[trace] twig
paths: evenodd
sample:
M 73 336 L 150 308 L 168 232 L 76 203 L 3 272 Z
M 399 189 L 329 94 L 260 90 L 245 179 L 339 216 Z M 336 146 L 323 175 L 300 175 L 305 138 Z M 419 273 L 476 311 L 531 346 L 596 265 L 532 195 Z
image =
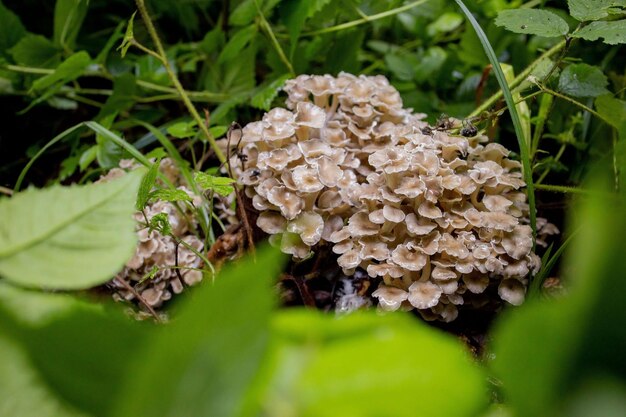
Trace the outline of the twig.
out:
M 186 93 L 184 89 L 173 70 L 167 58 L 167 54 L 159 37 L 153 22 L 148 12 L 145 4 L 145 0 L 136 0 L 136 3 L 145 25 L 156 47 L 158 53 L 162 58 L 163 65 L 172 83 L 179 94 L 183 102 L 201 130 L 206 137 L 220 162 L 224 162 L 226 158 L 219 148 L 215 139 L 204 124 L 197 110 Z
M 286 273 L 281 275 L 281 280 L 286 280 L 294 282 L 296 285 L 300 294 L 302 300 L 305 306 L 315 308 L 316 304 L 314 299 L 312 295 L 311 295 L 302 278 Z
M 158 323 L 162 323 L 162 321 L 156 312 L 138 292 L 137 290 L 124 280 L 119 278 L 115 276 L 114 281 L 125 288 L 126 290 L 130 291 L 133 295 L 139 302 L 145 306 L 148 311 L 154 318 Z

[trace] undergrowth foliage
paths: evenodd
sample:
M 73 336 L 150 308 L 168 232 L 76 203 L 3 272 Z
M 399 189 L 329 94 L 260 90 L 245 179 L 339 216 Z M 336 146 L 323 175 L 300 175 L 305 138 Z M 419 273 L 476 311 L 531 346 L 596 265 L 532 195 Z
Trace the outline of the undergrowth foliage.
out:
M 101 0 L 1 1 L 0 6 L 0 147 L 0 410 L 0 416 L 124 416 L 129 415 L 250 416 L 418 415 L 441 416 L 525 416 L 620 415 L 626 407 L 626 365 L 618 353 L 626 350 L 623 331 L 624 259 L 620 238 L 625 234 L 624 153 L 626 138 L 626 36 L 625 0 L 511 1 L 404 1 L 254 0 L 174 2 L 137 0 L 135 4 Z M 482 364 L 468 358 L 460 341 L 398 313 L 380 317 L 364 312 L 339 319 L 308 310 L 275 308 L 271 286 L 285 260 L 267 247 L 214 276 L 208 262 L 204 271 L 215 279 L 175 305 L 171 324 L 138 323 L 121 314 L 118 307 L 95 302 L 89 293 L 60 293 L 106 283 L 132 255 L 136 230 L 129 214 L 159 200 L 192 209 L 198 221 L 198 235 L 208 249 L 225 228 L 213 210 L 215 197 L 234 192 L 233 179 L 223 176 L 228 152 L 219 142 L 234 121 L 249 123 L 279 102 L 284 81 L 302 73 L 335 75 L 339 72 L 386 75 L 402 97 L 404 106 L 428 114 L 431 125 L 458 117 L 466 133 L 483 133 L 517 152 L 528 188 L 531 221 L 537 213 L 552 220 L 568 214 L 563 243 L 549 247 L 532 282 L 530 302 L 497 318 Z M 193 204 L 159 173 L 160 160 L 171 158 L 200 204 Z M 90 184 L 126 158 L 146 167 L 108 184 Z M 540 290 L 544 280 L 557 272 L 568 285 L 567 295 L 555 300 Z M 172 231 L 166 217 L 145 224 L 166 235 Z M 561 254 L 568 254 L 558 270 Z

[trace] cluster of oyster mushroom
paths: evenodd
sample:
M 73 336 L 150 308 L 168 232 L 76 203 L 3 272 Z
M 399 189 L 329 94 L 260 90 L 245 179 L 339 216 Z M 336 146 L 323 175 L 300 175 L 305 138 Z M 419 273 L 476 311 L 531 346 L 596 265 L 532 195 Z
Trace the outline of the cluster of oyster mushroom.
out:
M 134 255 L 110 283 L 115 290 L 114 300 L 138 301 L 154 308 L 158 308 L 175 294 L 181 293 L 185 287 L 195 285 L 203 279 L 202 267 L 204 263 L 190 247 L 201 254 L 204 244 L 194 233 L 197 227 L 195 215 L 188 204 L 177 204 L 158 200 L 147 205 L 143 212 L 137 212 L 134 216 L 137 223 L 137 233 L 139 242 Z M 201 198 L 191 192 L 186 186 L 179 170 L 170 158 L 164 158 L 160 164 L 160 170 L 171 184 L 184 191 L 193 199 L 196 206 L 202 203 Z M 119 168 L 114 168 L 98 181 L 107 181 L 125 175 L 127 171 L 133 170 L 141 166 L 132 160 L 121 160 Z M 171 227 L 171 235 L 164 235 L 157 230 L 149 228 L 146 224 L 155 216 L 164 212 Z M 136 300 L 137 294 L 142 300 Z
M 398 91 L 382 76 L 356 76 L 342 72 L 338 77 L 302 75 L 286 82 L 287 108 L 274 108 L 257 121 L 244 126 L 238 152 L 230 161 L 259 215 L 256 225 L 270 235 L 270 241 L 297 259 L 304 259 L 319 245 L 330 245 L 344 274 L 351 275 L 360 267 L 372 277 L 380 277 L 381 283 L 373 294 L 383 310 L 416 309 L 427 319 L 455 320 L 460 305 L 481 306 L 492 301 L 485 290 L 496 287 L 499 298 L 517 306 L 523 302 L 530 272 L 538 271 L 540 260 L 533 252 L 533 243 L 520 162 L 507 158 L 510 151 L 480 135 L 465 137 L 449 133 L 459 123 L 450 123 L 442 128 L 430 127 L 423 119 L 425 115 L 404 108 Z M 545 233 L 556 233 L 555 227 L 544 222 Z

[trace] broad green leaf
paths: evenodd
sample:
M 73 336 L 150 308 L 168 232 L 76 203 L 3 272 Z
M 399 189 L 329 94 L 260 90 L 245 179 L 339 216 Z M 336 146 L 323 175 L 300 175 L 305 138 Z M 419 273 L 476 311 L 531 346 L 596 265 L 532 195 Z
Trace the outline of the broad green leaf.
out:
M 169 202 L 175 202 L 179 201 L 186 202 L 193 202 L 192 198 L 184 191 L 180 189 L 158 189 L 153 191 L 149 195 L 149 201 L 154 201 L 159 200 Z
M 327 4 L 332 0 L 286 0 L 281 3 L 280 11 L 282 20 L 287 28 L 290 38 L 291 45 L 290 50 L 290 56 L 292 56 L 297 44 L 297 40 L 301 34 L 305 21 L 314 15 L 323 8 Z
M 565 36 L 569 30 L 569 26 L 564 20 L 554 13 L 545 10 L 529 9 L 501 10 L 494 23 L 498 26 L 503 26 L 508 30 L 516 33 L 527 34 L 549 37 Z
M 234 188 L 232 184 L 237 183 L 234 179 L 226 177 L 218 177 L 207 174 L 203 172 L 195 172 L 194 179 L 198 186 L 206 190 L 210 190 L 214 192 L 223 196 L 227 196 L 234 192 Z
M 427 26 L 427 32 L 429 36 L 436 36 L 434 35 L 450 32 L 458 28 L 463 23 L 464 19 L 460 14 L 453 12 L 448 12 L 443 14 L 439 17 L 432 23 Z
M 37 190 L 31 189 L 20 193 L 9 199 L 0 200 L 0 275 L 10 281 L 23 286 L 62 289 L 73 289 L 88 288 L 105 282 L 114 276 L 132 254 L 136 243 L 133 218 L 135 198 L 141 171 L 108 183 L 82 186 L 62 187 L 57 185 L 46 189 Z
M 330 73 L 338 73 L 342 71 L 353 73 L 358 73 L 360 66 L 358 59 L 358 52 L 360 51 L 365 35 L 364 31 L 360 29 L 354 29 L 352 30 L 347 30 L 337 34 L 332 45 L 326 54 L 325 65 L 324 70 Z
M 559 90 L 568 95 L 576 97 L 596 97 L 607 93 L 608 79 L 598 67 L 582 63 L 569 65 L 563 70 L 559 79 Z
M 252 96 L 250 104 L 254 107 L 262 110 L 269 111 L 272 103 L 280 91 L 285 81 L 292 77 L 288 74 L 285 74 L 272 81 L 266 85 L 262 86 L 256 94 Z
M 208 283 L 181 304 L 175 321 L 161 331 L 141 353 L 141 357 L 126 374 L 128 379 L 122 391 L 126 394 L 112 401 L 116 406 L 112 416 L 215 416 L 226 417 L 239 415 L 245 395 L 258 372 L 268 343 L 270 313 L 274 300 L 272 284 L 281 267 L 283 256 L 275 251 L 259 250 L 256 263 L 249 258 L 230 266 L 217 277 L 214 286 Z
M 595 103 L 595 107 L 597 112 L 605 118 L 611 125 L 617 129 L 619 129 L 626 120 L 626 101 L 615 98 L 608 94 L 596 98 Z
M 56 43 L 66 49 L 73 50 L 77 36 L 87 12 L 89 0 L 56 0 L 54 15 L 54 34 L 53 38 Z
M 0 330 L 0 381 L 0 397 L 2 401 L 0 405 L 0 417 L 86 417 L 86 415 L 74 410 L 55 395 L 38 373 L 27 355 L 16 342 L 7 337 L 1 329 Z
M 20 39 L 20 41 L 12 47 L 9 51 L 17 64 L 28 66 L 46 68 L 56 67 L 61 57 L 59 48 L 46 38 L 40 35 L 34 35 L 28 34 Z
M 101 168 L 108 169 L 120 166 L 119 165 L 120 160 L 124 158 L 124 149 L 119 146 L 116 142 L 112 141 L 109 137 L 98 132 L 96 132 L 97 154 L 96 152 L 97 161 Z M 117 115 L 117 111 L 114 111 L 99 119 L 100 122 L 105 129 L 110 129 L 114 122 Z
M 151 190 L 154 186 L 159 172 L 160 160 L 156 160 L 151 166 L 142 179 L 139 186 L 135 206 L 135 208 L 139 211 L 143 210 L 147 204 L 150 197 Z
M 54 294 L 23 290 L 6 285 L 0 286 L 0 333 L 5 333 L 21 345 L 21 351 L 26 353 L 33 368 L 38 373 L 38 377 L 56 397 L 91 415 L 98 416 L 107 415 L 112 406 L 112 399 L 116 398 L 122 387 L 122 381 L 131 364 L 140 357 L 149 328 L 124 316 L 120 311 L 109 308 L 102 304 L 91 304 L 63 294 Z M 29 308 L 35 309 L 35 313 L 23 311 Z M 31 391 L 32 400 L 35 400 L 36 391 Z
M 626 7 L 626 2 L 615 0 L 568 0 L 569 11 L 571 16 L 580 21 L 586 21 L 603 19 L 609 15 L 609 11 L 612 7 L 621 5 Z
M 18 16 L 0 2 L 0 54 L 5 55 L 7 50 L 17 44 L 17 42 L 27 33 Z
M 244 0 L 238 4 L 236 8 L 230 13 L 229 18 L 229 24 L 236 26 L 242 26 L 250 24 L 253 20 L 257 13 L 257 9 L 254 0 Z
M 46 89 L 57 87 L 58 88 L 62 85 L 79 77 L 84 71 L 91 61 L 89 56 L 85 51 L 80 51 L 70 56 L 62 63 L 57 68 L 54 73 L 45 76 L 38 79 L 33 83 L 32 90 L 35 91 L 42 91 Z
M 273 325 L 275 334 L 273 346 L 265 376 L 259 383 L 265 387 L 263 407 L 271 417 L 290 415 L 303 417 L 358 416 L 368 417 L 381 416 L 414 416 L 445 417 L 476 416 L 487 404 L 485 378 L 464 350 L 461 343 L 446 335 L 404 315 L 393 314 L 380 317 L 373 313 L 357 314 L 339 318 L 312 311 L 288 310 L 275 315 Z
M 604 21 L 594 22 L 571 34 L 572 37 L 580 38 L 591 41 L 594 41 L 600 38 L 603 38 L 603 42 L 611 45 L 622 44 L 626 43 L 626 18 L 625 20 L 611 21 Z
M 251 25 L 238 31 L 226 44 L 219 55 L 217 63 L 220 64 L 233 60 L 253 39 L 257 32 L 257 28 L 256 25 Z
M 423 55 L 418 58 L 418 61 L 414 68 L 415 78 L 418 82 L 425 82 L 434 79 L 437 73 L 441 68 L 448 56 L 446 51 L 443 48 L 436 46 L 427 49 Z
M 134 19 L 137 12 L 134 12 L 128 22 L 127 26 L 121 45 L 116 50 L 120 50 L 122 58 L 124 58 L 134 39 Z

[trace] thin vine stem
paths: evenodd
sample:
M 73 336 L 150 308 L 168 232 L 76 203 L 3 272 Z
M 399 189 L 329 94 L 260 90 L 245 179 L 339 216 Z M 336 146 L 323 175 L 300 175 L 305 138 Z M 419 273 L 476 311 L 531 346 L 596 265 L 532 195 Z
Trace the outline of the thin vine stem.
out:
M 137 6 L 148 31 L 157 50 L 157 52 L 162 58 L 163 65 L 174 87 L 179 94 L 183 102 L 207 140 L 221 163 L 225 163 L 226 159 L 224 154 L 218 146 L 214 137 L 209 131 L 208 127 L 200 116 L 197 110 L 190 99 L 168 61 L 166 53 L 155 27 L 146 7 L 144 0 L 136 0 Z

